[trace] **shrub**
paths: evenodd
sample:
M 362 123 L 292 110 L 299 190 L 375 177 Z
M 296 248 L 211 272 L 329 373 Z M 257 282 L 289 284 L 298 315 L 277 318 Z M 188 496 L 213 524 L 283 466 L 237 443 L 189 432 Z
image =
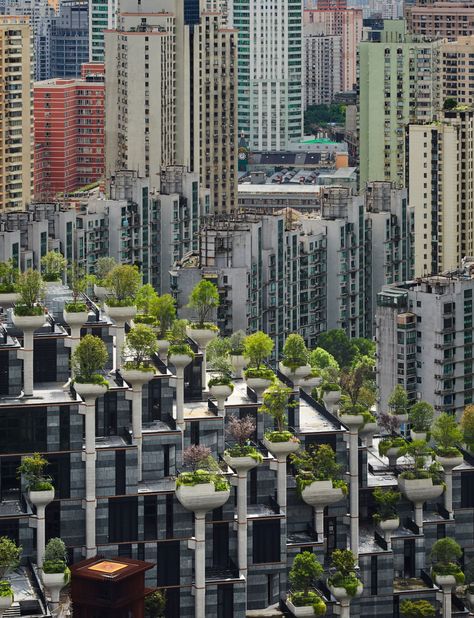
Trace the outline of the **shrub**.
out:
M 294 559 L 292 567 L 289 573 L 289 578 L 292 588 L 296 591 L 300 591 L 307 595 L 310 588 L 316 579 L 322 575 L 323 571 L 323 567 L 318 561 L 315 555 L 312 552 L 306 551 L 296 555 Z
M 112 297 L 107 299 L 107 303 L 113 306 L 130 306 L 134 305 L 135 299 L 139 289 L 141 281 L 141 277 L 138 269 L 134 266 L 122 264 L 114 267 L 109 272 L 106 278 L 105 286 L 110 292 Z
M 283 357 L 282 364 L 294 371 L 299 367 L 306 365 L 308 361 L 309 352 L 308 351 L 302 336 L 298 334 L 292 333 L 286 339 L 283 349 Z
M 158 296 L 151 301 L 149 311 L 156 319 L 159 325 L 159 337 L 164 339 L 171 328 L 176 318 L 176 307 L 174 298 L 169 294 L 163 294 L 165 295 Z M 185 333 L 185 326 L 184 331 Z
M 103 371 L 108 359 L 108 352 L 105 343 L 99 338 L 90 334 L 86 334 L 81 340 L 77 346 L 72 356 L 71 363 L 76 381 L 83 383 L 104 383 L 104 378 L 99 373 Z
M 428 403 L 424 401 L 418 401 L 409 409 L 409 421 L 414 431 L 419 432 L 429 432 L 433 421 L 433 407 Z
M 101 257 L 96 261 L 94 269 L 98 284 L 105 287 L 107 276 L 117 264 L 116 260 L 111 257 Z
M 50 251 L 41 258 L 41 264 L 44 280 L 51 282 L 56 281 L 62 278 L 63 273 L 67 266 L 67 260 L 62 254 L 56 251 Z
M 392 392 L 388 402 L 389 409 L 392 414 L 399 415 L 403 415 L 407 413 L 409 404 L 408 396 L 406 391 L 398 383 L 395 388 Z
M 393 434 L 397 432 L 400 426 L 400 420 L 394 415 L 390 414 L 386 412 L 380 412 L 377 417 L 377 421 L 380 427 L 385 430 L 389 434 Z
M 397 505 L 400 499 L 400 492 L 390 489 L 383 489 L 380 487 L 376 487 L 372 493 L 377 504 L 377 512 L 374 516 L 375 522 L 384 521 L 390 519 L 398 518 Z
M 192 360 L 196 356 L 191 348 L 188 344 L 180 343 L 182 344 L 174 344 L 169 346 L 168 353 L 168 359 L 173 355 L 184 355 L 189 356 Z
M 361 582 L 357 577 L 355 573 L 356 563 L 355 558 L 351 550 L 345 550 L 334 550 L 331 557 L 331 568 L 335 569 L 335 573 L 329 578 L 329 583 L 335 587 L 343 587 L 350 596 L 354 597 Z
M 151 284 L 143 284 L 139 289 L 136 295 L 136 303 L 137 309 L 145 314 L 150 314 L 153 312 L 151 310 L 153 305 L 159 297 L 157 293 Z
M 238 330 L 232 334 L 229 338 L 229 343 L 230 349 L 229 354 L 237 356 L 244 354 L 244 342 L 246 335 L 243 330 Z
M 390 448 L 396 448 L 403 449 L 406 445 L 405 439 L 399 436 L 392 436 L 384 438 L 379 442 L 378 448 L 380 456 L 386 456 Z
M 463 553 L 460 545 L 454 539 L 446 537 L 435 542 L 430 553 L 431 560 L 433 561 L 432 570 L 435 575 L 450 575 L 454 576 L 458 584 L 464 583 L 464 575 L 457 561 L 461 558 Z
M 468 405 L 464 410 L 461 419 L 461 428 L 463 432 L 465 442 L 470 450 L 474 450 L 474 405 Z
M 142 324 L 138 324 L 127 333 L 123 349 L 124 356 L 131 359 L 125 363 L 125 368 L 142 369 L 148 369 L 151 360 L 158 350 L 158 345 L 156 336 L 153 330 L 148 326 Z M 149 368 L 153 371 L 153 366 Z
M 10 583 L 7 581 L 0 581 L 0 597 L 13 597 L 13 590 Z
M 251 367 L 247 368 L 244 372 L 244 375 L 246 379 L 258 378 L 267 380 L 274 381 L 276 377 L 274 373 L 271 369 L 262 366 L 261 368 Z
M 164 591 L 157 590 L 145 597 L 145 611 L 144 618 L 161 618 L 164 614 L 165 609 L 166 605 L 166 596 Z
M 430 603 L 426 600 L 413 601 L 409 600 L 405 600 L 400 603 L 400 610 L 403 616 L 407 618 L 424 618 L 432 616 L 435 616 L 436 612 L 435 607 Z
M 271 338 L 266 334 L 261 331 L 258 331 L 246 337 L 243 342 L 244 352 L 244 356 L 248 359 L 251 366 L 259 369 L 265 360 L 269 357 L 273 350 L 274 344 Z
M 182 485 L 189 486 L 193 486 L 197 484 L 213 483 L 216 491 L 227 491 L 229 488 L 229 483 L 221 473 L 218 465 L 211 455 L 210 448 L 200 445 L 192 445 L 184 450 L 183 455 L 183 460 L 185 465 L 192 468 L 191 472 L 186 471 L 179 474 L 176 484 L 177 488 Z
M 342 473 L 342 466 L 336 462 L 336 454 L 330 445 L 326 444 L 320 445 L 311 445 L 305 450 L 301 450 L 290 455 L 291 462 L 297 471 L 296 479 L 299 491 L 301 491 L 308 485 L 315 481 L 321 481 L 330 480 L 335 481 L 341 479 Z M 344 482 L 345 494 L 347 491 L 347 484 Z
M 15 306 L 15 314 L 20 315 L 21 307 L 27 310 L 39 309 L 39 314 L 37 311 L 35 314 L 40 315 L 44 311 L 40 308 L 34 306 L 39 302 L 43 289 L 43 280 L 40 273 L 37 270 L 29 269 L 23 273 L 21 273 L 18 280 L 17 289 L 20 296 L 19 306 Z M 23 313 L 23 315 L 32 315 L 35 313 Z
M 328 352 L 322 348 L 319 347 L 309 353 L 309 361 L 311 366 L 321 369 L 326 369 L 330 367 L 334 368 L 335 370 L 339 371 L 339 366 L 337 362 L 333 356 Z
M 44 559 L 51 561 L 57 561 L 59 560 L 67 563 L 67 549 L 65 544 L 63 540 L 57 537 L 55 537 L 50 539 L 46 545 L 45 550 L 45 554 Z
M 50 490 L 54 487 L 51 482 L 51 477 L 45 475 L 44 471 L 49 462 L 39 453 L 34 453 L 33 456 L 25 456 L 17 470 L 19 476 L 23 476 L 26 486 L 29 491 L 41 491 Z
M 432 430 L 432 436 L 437 446 L 438 453 L 447 457 L 459 455 L 460 451 L 456 448 L 457 444 L 461 443 L 463 439 L 463 434 L 454 417 L 446 413 L 441 413 L 434 423 Z
M 10 293 L 15 292 L 19 276 L 19 271 L 14 265 L 13 261 L 9 260 L 8 262 L 0 262 L 0 293 Z
M 217 287 L 210 281 L 206 279 L 202 279 L 194 288 L 189 296 L 188 307 L 196 311 L 198 318 L 198 327 L 204 327 L 206 322 L 210 317 L 213 310 L 219 306 L 220 300 Z
M 0 577 L 4 577 L 12 570 L 16 568 L 19 564 L 22 551 L 22 547 L 17 545 L 9 538 L 3 535 L 0 539 Z

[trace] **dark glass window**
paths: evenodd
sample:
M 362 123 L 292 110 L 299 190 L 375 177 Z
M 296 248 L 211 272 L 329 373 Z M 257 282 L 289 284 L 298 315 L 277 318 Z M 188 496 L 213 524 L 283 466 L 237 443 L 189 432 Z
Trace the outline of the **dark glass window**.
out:
M 52 455 L 48 455 L 48 460 L 49 464 L 47 469 L 47 473 L 51 475 L 55 489 L 56 498 L 70 498 L 70 453 L 63 453 L 65 454 Z
M 1 499 L 2 501 L 7 500 L 19 500 L 21 491 L 21 480 L 18 476 L 17 469 L 21 462 L 21 457 L 2 457 L 0 460 L 0 477 Z
M 249 504 L 257 504 L 258 497 L 258 493 L 257 486 L 258 488 L 257 479 L 258 479 L 257 472 L 257 467 L 250 470 L 249 477 Z
M 144 496 L 144 540 L 153 540 L 157 539 L 157 496 Z
M 111 436 L 118 435 L 117 426 L 117 392 L 109 392 L 104 397 L 104 411 L 103 434 L 101 435 L 107 436 Z
M 461 475 L 461 508 L 470 508 L 474 507 L 474 472 L 463 472 Z
M 19 544 L 19 519 L 0 518 L 0 536 L 7 536 L 17 544 Z
M 442 539 L 446 537 L 446 525 L 444 524 L 438 524 L 437 527 L 437 540 Z
M 253 527 L 253 563 L 259 563 L 279 562 L 281 560 L 280 543 L 280 519 L 270 520 L 254 521 L 252 525 Z
M 371 587 L 370 594 L 373 595 L 377 595 L 378 593 L 378 583 L 377 556 L 372 556 L 371 559 Z
M 233 585 L 221 585 L 217 587 L 217 618 L 233 618 L 234 614 L 233 599 Z
M 191 422 L 191 427 L 190 440 L 192 445 L 198 445 L 199 443 L 199 421 L 195 421 Z
M 157 586 L 172 586 L 180 584 L 180 541 L 166 541 L 157 543 Z
M 60 450 L 70 450 L 70 417 L 71 411 L 69 406 L 60 406 L 59 413 L 60 446 Z
M 52 538 L 56 538 L 61 537 L 60 512 L 60 500 L 54 501 L 47 506 L 45 512 L 45 529 L 46 541 Z
M 35 382 L 55 382 L 57 379 L 57 340 L 54 338 L 34 338 L 34 378 Z
M 125 497 L 127 498 L 109 499 L 109 542 L 125 542 L 136 541 L 138 537 L 138 497 Z
M 152 380 L 148 385 L 148 417 L 149 421 L 157 420 L 161 420 L 161 380 Z
M 126 492 L 126 452 L 123 450 L 117 450 L 115 453 L 115 486 L 116 495 L 124 495 Z
M 165 477 L 170 475 L 170 445 L 164 445 L 163 448 L 163 474 Z
M 173 538 L 174 534 L 174 494 L 167 494 L 166 497 L 166 538 Z
M 8 352 L 4 351 L 0 353 L 0 395 L 9 395 L 9 365 Z
M 47 407 L 41 407 L 27 408 L 21 407 L 19 408 L 3 408 L 0 417 L 0 452 L 6 453 L 19 452 L 43 452 L 47 450 Z

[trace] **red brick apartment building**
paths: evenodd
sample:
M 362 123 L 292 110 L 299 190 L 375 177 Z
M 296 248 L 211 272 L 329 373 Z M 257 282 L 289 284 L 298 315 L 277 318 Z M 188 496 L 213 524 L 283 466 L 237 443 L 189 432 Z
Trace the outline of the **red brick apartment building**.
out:
M 82 74 L 80 79 L 54 79 L 36 82 L 34 88 L 34 125 L 35 147 L 34 192 L 36 200 L 50 200 L 58 193 L 69 193 L 103 178 L 105 166 L 104 137 L 104 104 L 105 98 L 104 67 L 103 63 L 87 63 L 82 66 Z

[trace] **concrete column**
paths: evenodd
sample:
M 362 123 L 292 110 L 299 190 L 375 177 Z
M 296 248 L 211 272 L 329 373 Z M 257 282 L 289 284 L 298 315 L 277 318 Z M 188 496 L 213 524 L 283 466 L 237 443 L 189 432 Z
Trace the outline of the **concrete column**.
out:
M 195 586 L 195 618 L 205 618 L 205 513 L 201 512 L 195 512 Z
M 238 558 L 239 574 L 247 579 L 247 471 L 240 471 L 237 475 L 237 517 L 238 549 Z
M 415 516 L 415 524 L 419 527 L 420 531 L 420 533 L 423 529 L 423 502 L 416 502 L 415 504 L 414 502 Z
M 23 348 L 18 351 L 18 357 L 23 359 L 23 375 L 24 379 L 23 384 L 24 397 L 29 397 L 33 396 L 34 376 L 33 372 L 34 366 L 34 330 L 25 328 L 23 330 L 24 339 L 23 342 Z
M 452 495 L 453 493 L 453 482 L 452 469 L 446 468 L 444 474 L 444 479 L 446 486 L 444 494 L 445 507 L 449 514 L 452 519 L 453 513 Z
M 350 600 L 341 600 L 340 603 L 340 618 L 350 618 Z
M 318 543 L 324 541 L 324 507 L 314 507 L 314 526 L 317 536 Z
M 277 501 L 283 511 L 286 512 L 287 500 L 287 455 L 279 455 L 276 457 L 277 467 Z
M 450 584 L 446 586 L 442 586 L 443 598 L 443 618 L 452 618 L 452 588 Z
M 85 453 L 83 453 L 85 460 L 85 465 L 86 495 L 85 499 L 86 521 L 86 558 L 94 557 L 97 553 L 96 542 L 96 510 L 97 506 L 96 493 L 96 452 L 95 435 L 96 431 L 95 424 L 95 398 L 87 398 L 83 405 L 85 417 Z
M 122 351 L 125 339 L 125 322 L 116 320 L 116 324 L 112 327 L 114 330 L 114 334 L 115 340 L 114 344 L 113 367 L 114 371 L 120 370 L 122 362 Z
M 45 550 L 45 505 L 36 505 L 37 519 L 37 563 L 38 569 L 42 569 L 43 564 L 44 560 Z
M 352 426 L 349 429 L 349 454 L 350 498 L 350 544 L 351 550 L 357 560 L 359 549 L 359 480 L 358 457 L 358 432 L 356 427 Z
M 184 414 L 184 367 L 176 367 L 176 423 L 178 427 L 184 431 L 185 427 Z

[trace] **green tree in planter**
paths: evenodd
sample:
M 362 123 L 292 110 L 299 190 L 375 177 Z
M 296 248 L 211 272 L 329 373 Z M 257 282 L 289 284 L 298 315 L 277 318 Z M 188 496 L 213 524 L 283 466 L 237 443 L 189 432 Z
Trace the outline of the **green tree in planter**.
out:
M 27 489 L 31 491 L 44 491 L 51 490 L 53 486 L 50 478 L 44 471 L 49 462 L 39 453 L 34 453 L 33 456 L 28 456 L 24 457 L 21 464 L 17 469 L 18 476 L 22 476 L 24 478 Z
M 10 538 L 4 536 L 0 538 L 0 578 L 4 578 L 7 574 L 13 570 L 19 565 L 22 552 L 22 547 L 15 544 Z
M 249 360 L 249 364 L 259 370 L 264 361 L 269 357 L 273 350 L 274 344 L 271 338 L 266 334 L 261 331 L 258 331 L 246 337 L 243 342 L 244 352 L 244 356 Z
M 127 265 L 117 265 L 109 272 L 106 278 L 105 287 L 112 293 L 112 298 L 107 298 L 107 304 L 114 306 L 133 306 L 141 283 L 141 276 L 139 271 L 135 266 Z
M 388 401 L 389 410 L 392 414 L 399 415 L 403 415 L 408 412 L 409 402 L 407 392 L 401 386 L 397 384 L 395 388 L 392 392 Z
M 175 299 L 169 294 L 166 294 L 159 296 L 151 302 L 150 308 L 150 312 L 156 319 L 159 325 L 159 339 L 165 339 L 169 330 L 171 329 L 176 317 L 176 306 Z
M 417 401 L 409 410 L 409 421 L 413 430 L 417 432 L 428 432 L 430 431 L 434 413 L 433 408 L 427 401 Z
M 156 335 L 151 328 L 143 324 L 138 324 L 130 330 L 126 336 L 123 350 L 124 356 L 128 359 L 124 365 L 126 369 L 154 370 L 151 360 L 158 350 L 158 345 Z
M 321 347 L 318 347 L 309 353 L 309 361 L 311 366 L 315 368 L 321 369 L 325 369 L 332 368 L 339 372 L 339 365 L 336 360 L 331 354 Z
M 437 615 L 436 614 L 436 611 L 434 606 L 426 600 L 410 601 L 412 600 L 406 600 L 401 602 L 400 607 L 401 614 L 407 618 L 425 618 Z
M 151 284 L 145 284 L 139 288 L 135 298 L 137 309 L 146 315 L 150 315 L 152 312 L 152 308 L 157 299 L 159 298 L 157 293 Z
M 23 316 L 34 315 L 41 315 L 44 309 L 36 304 L 39 303 L 43 290 L 43 280 L 40 273 L 37 271 L 29 268 L 28 270 L 20 274 L 17 286 L 17 290 L 20 296 L 20 300 L 15 307 L 15 314 Z
M 246 335 L 243 330 L 239 330 L 231 334 L 229 338 L 229 345 L 230 349 L 229 352 L 231 355 L 240 356 L 244 354 L 244 342 Z
M 108 275 L 117 264 L 116 260 L 111 257 L 102 257 L 97 260 L 94 269 L 98 284 L 104 287 Z
M 352 405 L 359 403 L 359 396 L 363 387 L 373 376 L 374 363 L 368 356 L 356 361 L 352 367 L 343 371 L 340 377 L 340 383 L 343 391 L 349 398 Z
M 333 486 L 341 488 L 347 494 L 347 483 L 341 480 L 342 474 L 342 466 L 336 462 L 336 454 L 330 445 L 326 444 L 321 445 L 311 445 L 306 448 L 290 455 L 290 459 L 297 472 L 296 479 L 298 488 L 300 492 L 314 481 L 324 481 L 329 480 L 333 481 Z
M 390 489 L 383 489 L 380 487 L 376 487 L 373 492 L 373 496 L 377 504 L 377 512 L 373 517 L 374 521 L 377 523 L 391 519 L 395 519 L 398 518 L 397 505 L 400 500 L 400 492 Z
M 11 293 L 15 291 L 19 276 L 19 271 L 14 265 L 13 261 L 10 260 L 6 262 L 0 262 L 0 293 Z
M 101 339 L 90 334 L 86 334 L 81 340 L 77 346 L 72 356 L 71 362 L 75 377 L 75 380 L 81 383 L 104 384 L 108 384 L 101 374 L 108 360 L 108 353 L 106 345 Z
M 289 573 L 289 580 L 292 588 L 291 595 L 291 601 L 296 606 L 312 605 L 320 598 L 311 588 L 319 577 L 323 574 L 323 567 L 312 552 L 306 551 L 296 555 L 294 559 L 292 567 Z
M 271 441 L 287 441 L 295 437 L 287 430 L 287 410 L 289 406 L 294 406 L 295 404 L 289 403 L 289 398 L 293 393 L 292 389 L 285 387 L 278 383 L 274 383 L 263 393 L 263 405 L 259 407 L 259 412 L 272 416 L 276 425 L 276 431 L 267 432 L 266 437 Z
M 88 289 L 96 280 L 95 276 L 86 274 L 85 270 L 75 263 L 68 271 L 68 281 L 72 292 L 73 300 L 65 304 L 66 311 L 75 312 L 86 311 L 87 307 L 85 303 L 82 299 L 82 295 L 86 293 Z
M 43 274 L 43 278 L 45 281 L 52 282 L 60 280 L 67 266 L 67 260 L 62 254 L 56 251 L 50 251 L 41 258 L 41 265 Z
M 333 550 L 331 557 L 331 568 L 335 571 L 329 579 L 329 583 L 335 587 L 343 587 L 350 596 L 355 596 L 357 589 L 360 584 L 360 581 L 357 577 L 355 572 L 356 566 L 356 562 L 353 552 L 347 549 L 342 550 Z
M 445 457 L 456 456 L 460 454 L 460 452 L 456 445 L 460 444 L 463 440 L 463 433 L 461 429 L 458 425 L 456 419 L 452 416 L 446 413 L 441 413 L 434 423 L 432 430 L 432 439 L 436 442 L 438 454 Z
M 298 334 L 292 333 L 286 339 L 283 349 L 283 357 L 282 364 L 294 371 L 299 367 L 306 365 L 308 362 L 309 353 L 302 336 Z
M 51 538 L 46 545 L 43 567 L 43 571 L 48 574 L 57 573 L 64 573 L 66 583 L 69 581 L 70 573 L 67 564 L 68 558 L 66 546 L 62 539 L 55 537 L 57 538 Z
M 145 618 L 163 618 L 166 605 L 166 596 L 165 591 L 155 590 L 154 592 L 146 596 L 145 601 Z
M 436 575 L 452 575 L 456 578 L 456 582 L 461 585 L 464 581 L 464 575 L 457 561 L 461 558 L 463 553 L 460 545 L 453 539 L 449 537 L 445 537 L 435 542 L 432 548 L 430 555 L 432 562 L 432 572 Z
M 197 328 L 204 328 L 207 326 L 206 322 L 210 319 L 213 310 L 219 306 L 220 300 L 217 287 L 210 281 L 206 279 L 202 279 L 193 289 L 189 297 L 188 307 L 196 311 L 198 317 Z
M 225 337 L 217 337 L 210 341 L 207 347 L 207 356 L 208 366 L 212 368 L 214 362 L 223 360 L 227 361 L 230 350 L 229 338 Z
M 463 432 L 464 440 L 471 451 L 474 449 L 474 405 L 469 405 L 465 407 L 461 420 L 461 428 Z

